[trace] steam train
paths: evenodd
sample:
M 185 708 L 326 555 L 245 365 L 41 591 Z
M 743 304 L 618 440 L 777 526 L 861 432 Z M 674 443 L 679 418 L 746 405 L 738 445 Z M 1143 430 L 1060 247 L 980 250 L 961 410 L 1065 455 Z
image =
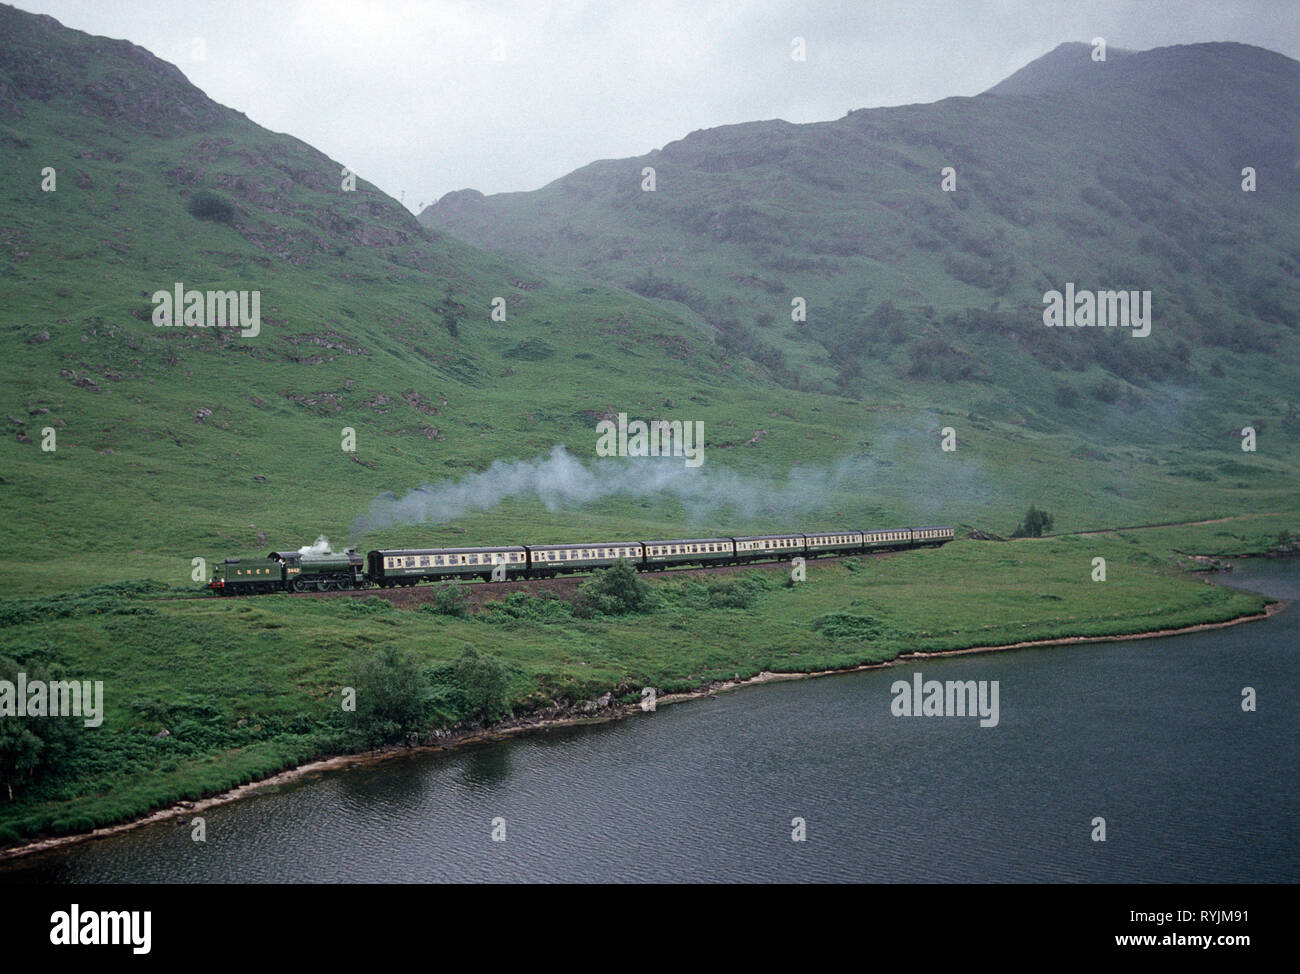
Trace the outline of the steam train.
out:
M 227 559 L 216 566 L 208 587 L 221 596 L 291 591 L 302 592 L 414 586 L 418 583 L 477 578 L 485 580 L 552 578 L 560 574 L 594 571 L 625 560 L 639 571 L 660 571 L 672 567 L 725 565 L 938 546 L 954 539 L 954 528 L 934 526 L 861 531 L 853 530 L 827 532 L 620 542 L 371 550 L 364 559 L 353 548 L 344 553 L 306 554 L 296 551 L 272 551 L 262 559 Z

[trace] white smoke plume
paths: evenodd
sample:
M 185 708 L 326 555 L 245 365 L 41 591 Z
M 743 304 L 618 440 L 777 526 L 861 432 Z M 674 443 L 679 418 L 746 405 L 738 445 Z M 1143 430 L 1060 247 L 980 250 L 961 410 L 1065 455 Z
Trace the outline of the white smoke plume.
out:
M 687 468 L 680 457 L 603 458 L 587 465 L 572 457 L 561 444 L 545 458 L 494 462 L 487 470 L 467 475 L 456 481 L 420 487 L 399 498 L 392 493 L 376 498 L 352 526 L 352 539 L 396 525 L 437 524 L 453 521 L 469 512 L 490 510 L 508 499 L 538 500 L 550 511 L 576 508 L 618 494 L 634 499 L 658 497 L 679 500 L 691 522 L 725 510 L 747 518 L 762 514 L 795 515 L 845 506 L 846 495 L 835 496 L 838 491 L 851 491 L 859 502 L 881 471 L 876 461 L 866 457 L 845 458 L 828 465 L 806 465 L 793 468 L 783 484 L 760 481 L 715 464 Z M 938 500 L 939 487 L 928 499 Z
M 328 538 L 322 533 L 313 544 L 301 547 L 297 550 L 299 555 L 308 556 L 316 556 L 333 554 Z

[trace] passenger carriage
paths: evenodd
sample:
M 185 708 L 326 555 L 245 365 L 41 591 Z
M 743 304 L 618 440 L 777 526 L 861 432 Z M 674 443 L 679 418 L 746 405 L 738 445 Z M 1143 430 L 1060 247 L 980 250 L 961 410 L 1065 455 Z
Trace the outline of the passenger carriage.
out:
M 525 575 L 528 567 L 527 550 L 522 546 L 373 550 L 368 555 L 369 578 L 381 587 L 410 586 L 422 581 L 433 581 L 457 578 L 481 578 L 489 581 L 498 565 L 504 566 L 505 577 Z
M 609 567 L 619 561 L 628 561 L 636 568 L 641 568 L 644 561 L 644 549 L 641 542 L 618 542 L 546 545 L 527 545 L 530 573 L 535 576 L 554 577 L 559 574 L 590 570 Z
M 863 549 L 867 551 L 876 550 L 894 550 L 910 546 L 911 542 L 911 528 L 901 528 L 899 529 L 888 529 L 863 532 Z
M 801 534 L 783 534 L 780 535 L 736 537 L 732 539 L 735 549 L 735 557 L 738 562 L 746 562 L 767 559 L 775 559 L 799 557 L 806 555 L 806 537 Z
M 864 534 L 860 531 L 838 531 L 809 534 L 805 535 L 807 555 L 810 558 L 826 555 L 862 552 Z
M 914 545 L 938 546 L 954 539 L 954 528 L 945 526 L 928 526 L 924 527 L 911 528 Z
M 652 541 L 645 542 L 645 567 L 650 570 L 661 570 L 674 565 L 696 564 L 703 565 L 734 563 L 735 555 L 734 542 L 729 538 L 701 538 Z

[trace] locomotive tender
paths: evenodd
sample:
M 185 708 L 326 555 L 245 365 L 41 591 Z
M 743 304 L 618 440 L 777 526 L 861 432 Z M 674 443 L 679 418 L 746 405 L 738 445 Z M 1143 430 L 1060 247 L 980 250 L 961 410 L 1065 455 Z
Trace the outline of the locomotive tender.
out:
M 887 529 L 648 541 L 371 550 L 364 560 L 353 548 L 342 554 L 302 554 L 296 551 L 272 552 L 263 559 L 228 559 L 217 565 L 208 588 L 224 596 L 286 591 L 330 591 L 369 587 L 409 587 L 421 582 L 466 579 L 552 578 L 560 574 L 593 571 L 625 560 L 639 571 L 660 571 L 671 567 L 724 565 L 937 546 L 954 539 L 953 527 L 934 526 Z

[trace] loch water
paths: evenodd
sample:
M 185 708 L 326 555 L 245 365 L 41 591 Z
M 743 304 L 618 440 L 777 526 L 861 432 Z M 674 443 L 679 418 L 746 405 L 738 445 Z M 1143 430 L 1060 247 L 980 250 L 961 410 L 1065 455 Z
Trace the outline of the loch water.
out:
M 1299 882 L 1300 606 L 1294 604 L 1265 621 L 1171 637 L 949 657 L 852 674 L 750 687 L 602 725 L 565 728 L 311 776 L 205 812 L 207 842 L 192 842 L 189 819 L 157 824 L 0 864 L 0 882 L 868 881 Z M 983 728 L 976 717 L 893 717 L 891 685 L 920 671 L 926 680 L 999 681 L 999 721 Z M 1217 581 L 1294 601 L 1300 596 L 1300 562 L 1250 560 Z M 1243 687 L 1257 691 L 1257 711 L 1242 711 Z M 1105 818 L 1106 840 L 1093 841 L 1096 818 Z M 791 841 L 797 818 L 804 822 L 805 841 Z

